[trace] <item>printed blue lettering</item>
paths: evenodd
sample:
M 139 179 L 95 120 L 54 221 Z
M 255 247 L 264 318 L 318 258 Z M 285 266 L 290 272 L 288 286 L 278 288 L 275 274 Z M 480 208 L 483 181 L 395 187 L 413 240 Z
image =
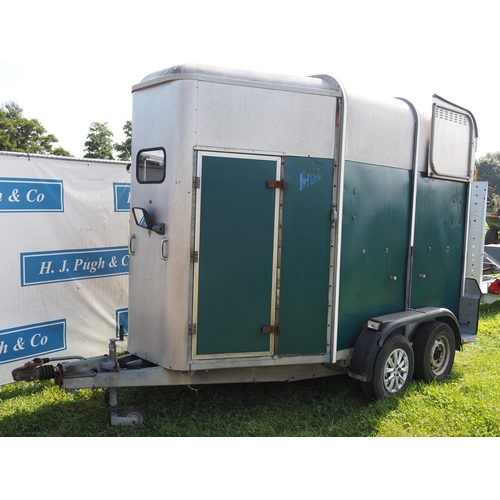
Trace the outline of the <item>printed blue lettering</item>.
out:
M 21 200 L 19 200 L 18 189 L 14 189 L 8 199 L 9 202 L 17 203 Z
M 14 345 L 13 350 L 16 352 L 25 350 L 24 349 L 24 341 L 22 337 L 19 337 L 17 340 L 16 344 Z
M 48 337 L 39 333 L 37 333 L 32 337 L 30 341 L 30 345 L 35 348 L 40 346 L 44 346 L 46 345 L 48 341 Z
M 21 286 L 28 286 L 45 284 L 65 281 L 105 277 L 128 274 L 129 261 L 128 246 L 103 248 L 21 253 Z
M 76 259 L 74 269 L 74 271 L 82 270 L 83 271 L 87 271 L 91 274 L 95 273 L 99 269 L 103 269 L 105 266 L 105 261 L 101 256 L 98 261 L 91 261 L 93 262 L 88 261 L 86 262 L 82 259 Z
M 321 174 L 304 171 L 302 171 L 301 173 L 300 171 L 299 182 L 299 191 L 302 191 L 307 188 L 313 185 L 321 180 Z
M 21 178 L 0 178 L 0 212 L 64 212 L 64 192 L 62 180 L 33 179 Z
M 42 262 L 41 265 L 39 274 L 48 274 L 51 272 L 50 270 L 52 263 L 52 262 L 48 261 L 50 262 Z
M 0 331 L 0 364 L 8 363 L 17 360 L 36 357 L 41 355 L 66 349 L 66 319 L 58 320 L 35 324 L 28 325 Z
M 32 203 L 35 202 L 40 203 L 44 201 L 45 196 L 42 192 L 38 194 L 36 189 L 33 189 L 29 190 L 26 197 L 28 202 Z

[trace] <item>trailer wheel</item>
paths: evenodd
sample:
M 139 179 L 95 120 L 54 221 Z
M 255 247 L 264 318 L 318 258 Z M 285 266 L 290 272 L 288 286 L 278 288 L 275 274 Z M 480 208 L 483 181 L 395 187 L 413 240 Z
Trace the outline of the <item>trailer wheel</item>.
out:
M 499 242 L 498 235 L 498 231 L 494 229 L 488 229 L 488 231 L 486 232 L 484 244 L 486 245 L 491 244 L 498 244 Z
M 415 377 L 421 380 L 428 382 L 435 380 L 441 380 L 447 377 L 451 370 L 454 362 L 455 354 L 455 338 L 452 329 L 445 323 L 437 321 L 434 321 L 423 324 L 417 332 L 413 343 L 413 347 L 415 356 Z
M 389 336 L 377 354 L 374 363 L 372 380 L 367 382 L 362 382 L 363 393 L 369 398 L 375 400 L 394 396 L 403 392 L 411 382 L 413 376 L 414 366 L 414 355 L 412 347 L 408 339 L 400 334 Z
M 146 413 L 141 407 L 137 406 L 129 406 L 120 411 L 119 416 L 124 417 L 132 418 L 135 420 L 134 425 L 139 425 L 143 424 L 146 420 Z

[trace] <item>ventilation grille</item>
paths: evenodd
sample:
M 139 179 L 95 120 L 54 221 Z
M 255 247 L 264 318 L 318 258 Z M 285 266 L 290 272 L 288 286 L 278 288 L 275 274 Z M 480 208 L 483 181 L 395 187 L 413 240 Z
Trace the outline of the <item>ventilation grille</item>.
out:
M 468 121 L 466 116 L 462 114 L 455 112 L 436 106 L 435 111 L 435 117 L 462 125 L 466 126 L 468 125 Z

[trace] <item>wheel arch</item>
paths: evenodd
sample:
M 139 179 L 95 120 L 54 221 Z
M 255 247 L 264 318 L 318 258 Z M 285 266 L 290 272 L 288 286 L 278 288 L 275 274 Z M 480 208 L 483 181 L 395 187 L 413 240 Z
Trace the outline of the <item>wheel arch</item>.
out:
M 453 332 L 456 340 L 456 350 L 460 350 L 461 342 L 460 327 L 454 314 L 449 310 L 444 308 L 430 307 L 425 307 L 418 309 L 405 311 L 371 318 L 366 324 L 358 336 L 354 346 L 348 373 L 353 378 L 366 382 L 372 380 L 374 362 L 378 351 L 382 346 L 389 335 L 400 328 L 412 325 L 413 327 L 412 332 L 415 332 L 421 324 L 431 321 L 441 321 L 449 325 Z M 410 341 L 412 340 L 413 334 L 408 335 Z

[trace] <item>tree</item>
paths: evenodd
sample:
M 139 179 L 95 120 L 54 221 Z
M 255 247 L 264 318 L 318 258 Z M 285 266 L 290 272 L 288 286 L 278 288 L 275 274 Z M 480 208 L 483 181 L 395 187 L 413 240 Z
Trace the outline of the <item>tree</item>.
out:
M 123 127 L 123 130 L 125 134 L 125 140 L 121 143 L 115 143 L 114 148 L 118 153 L 118 159 L 121 160 L 126 161 L 130 160 L 132 147 L 131 145 L 132 133 L 132 121 L 128 120 Z
M 46 130 L 38 120 L 34 119 L 28 119 L 23 116 L 23 110 L 15 101 L 8 101 L 0 106 L 0 150 L 7 151 L 22 152 L 36 154 L 55 154 L 65 156 L 71 156 L 70 153 L 61 147 L 54 148 L 53 144 L 58 142 L 57 138 L 52 134 L 48 134 Z
M 90 131 L 85 142 L 85 147 L 86 153 L 83 158 L 113 159 L 113 144 L 112 140 L 113 134 L 109 129 L 107 123 L 92 122 L 89 128 Z
M 487 181 L 489 187 L 493 189 L 495 194 L 500 195 L 500 151 L 495 153 L 488 153 L 476 161 L 476 167 L 478 170 L 478 181 Z

